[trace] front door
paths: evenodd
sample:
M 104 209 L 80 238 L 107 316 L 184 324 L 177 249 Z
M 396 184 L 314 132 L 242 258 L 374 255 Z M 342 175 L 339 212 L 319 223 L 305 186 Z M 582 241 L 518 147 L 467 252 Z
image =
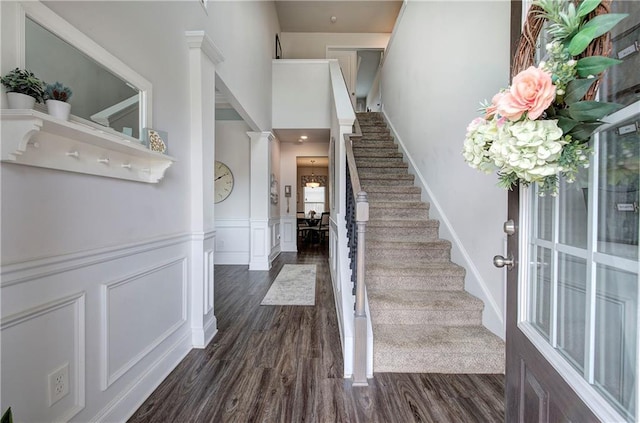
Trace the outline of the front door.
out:
M 592 138 L 590 167 L 582 171 L 573 182 L 561 179 L 558 197 L 540 197 L 535 185 L 510 191 L 508 217 L 514 222 L 508 226 L 508 252 L 514 256 L 496 260 L 496 265 L 505 265 L 512 258 L 515 265 L 508 271 L 506 323 L 506 422 L 640 422 L 640 394 L 637 375 L 640 358 L 638 332 L 640 326 L 639 239 L 640 139 L 640 48 L 640 2 L 613 1 L 611 12 L 629 12 L 629 18 L 612 33 L 612 54 L 623 61 L 609 70 L 601 85 L 600 96 L 606 100 L 620 103 L 627 106 L 605 120 L 610 123 Z
M 639 397 L 637 375 L 639 355 L 638 331 L 640 323 L 639 296 L 639 250 L 640 108 L 640 102 L 618 98 L 620 102 L 629 102 L 628 106 L 608 119 L 613 123 L 592 138 L 591 147 L 593 152 L 590 167 L 582 171 L 574 182 L 561 179 L 558 197 L 539 196 L 535 185 L 512 192 L 509 198 L 509 217 L 518 230 L 509 237 L 509 248 L 516 264 L 508 273 L 507 302 L 507 361 L 506 366 L 507 422 L 639 422 Z

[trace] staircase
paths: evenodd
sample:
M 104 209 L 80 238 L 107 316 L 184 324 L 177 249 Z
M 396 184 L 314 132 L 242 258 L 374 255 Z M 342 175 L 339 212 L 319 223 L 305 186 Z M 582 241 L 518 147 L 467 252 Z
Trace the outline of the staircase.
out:
M 366 283 L 374 336 L 374 372 L 437 373 L 504 373 L 504 342 L 481 325 L 483 302 L 464 291 L 464 269 L 450 261 L 451 242 L 438 238 L 439 221 L 429 218 L 429 205 L 421 201 L 421 189 L 414 186 L 414 176 L 408 173 L 408 169 L 380 113 L 358 113 L 357 117 L 362 131 L 362 139 L 353 141 L 353 149 L 362 188 L 368 194 L 370 213 L 366 239 Z

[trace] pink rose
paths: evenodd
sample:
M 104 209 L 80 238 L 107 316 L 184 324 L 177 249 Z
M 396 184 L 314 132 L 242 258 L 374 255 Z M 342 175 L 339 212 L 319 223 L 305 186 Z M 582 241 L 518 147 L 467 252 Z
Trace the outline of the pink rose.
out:
M 510 90 L 499 99 L 497 106 L 498 113 L 512 121 L 518 120 L 526 112 L 529 119 L 534 120 L 541 116 L 544 111 L 548 108 L 555 98 L 556 89 L 552 82 L 551 75 L 544 71 L 535 67 L 531 66 L 514 77 Z
M 500 100 L 505 94 L 505 92 L 498 92 L 497 94 L 493 96 L 492 100 L 492 104 L 486 108 L 485 113 L 485 119 L 489 119 L 493 116 L 494 116 L 497 110 L 497 106 Z

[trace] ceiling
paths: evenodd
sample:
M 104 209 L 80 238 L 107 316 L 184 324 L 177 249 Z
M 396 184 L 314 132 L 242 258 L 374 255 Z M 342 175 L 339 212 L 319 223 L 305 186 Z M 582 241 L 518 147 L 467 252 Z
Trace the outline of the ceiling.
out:
M 299 156 L 296 160 L 297 167 L 311 167 L 312 165 L 311 160 L 314 160 L 313 166 L 317 168 L 325 168 L 329 166 L 329 161 L 327 156 L 303 157 Z
M 319 32 L 342 33 L 391 33 L 402 4 L 402 0 L 347 0 L 343 1 L 293 0 L 276 0 L 275 3 L 280 26 L 282 32 Z M 335 23 L 330 21 L 332 16 L 336 18 Z
M 300 137 L 304 135 L 308 137 L 307 139 L 302 141 L 302 143 L 318 143 L 320 142 L 329 144 L 330 138 L 330 129 L 274 129 L 274 133 L 281 142 L 295 143 L 299 142 Z

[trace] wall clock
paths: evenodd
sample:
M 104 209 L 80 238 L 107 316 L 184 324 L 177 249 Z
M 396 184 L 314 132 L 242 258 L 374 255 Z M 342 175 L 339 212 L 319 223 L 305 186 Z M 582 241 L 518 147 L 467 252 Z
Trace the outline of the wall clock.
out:
M 214 191 L 215 203 L 219 203 L 225 200 L 231 193 L 233 189 L 234 183 L 234 178 L 232 173 L 227 165 L 221 162 L 217 161 L 215 162 L 214 177 Z

